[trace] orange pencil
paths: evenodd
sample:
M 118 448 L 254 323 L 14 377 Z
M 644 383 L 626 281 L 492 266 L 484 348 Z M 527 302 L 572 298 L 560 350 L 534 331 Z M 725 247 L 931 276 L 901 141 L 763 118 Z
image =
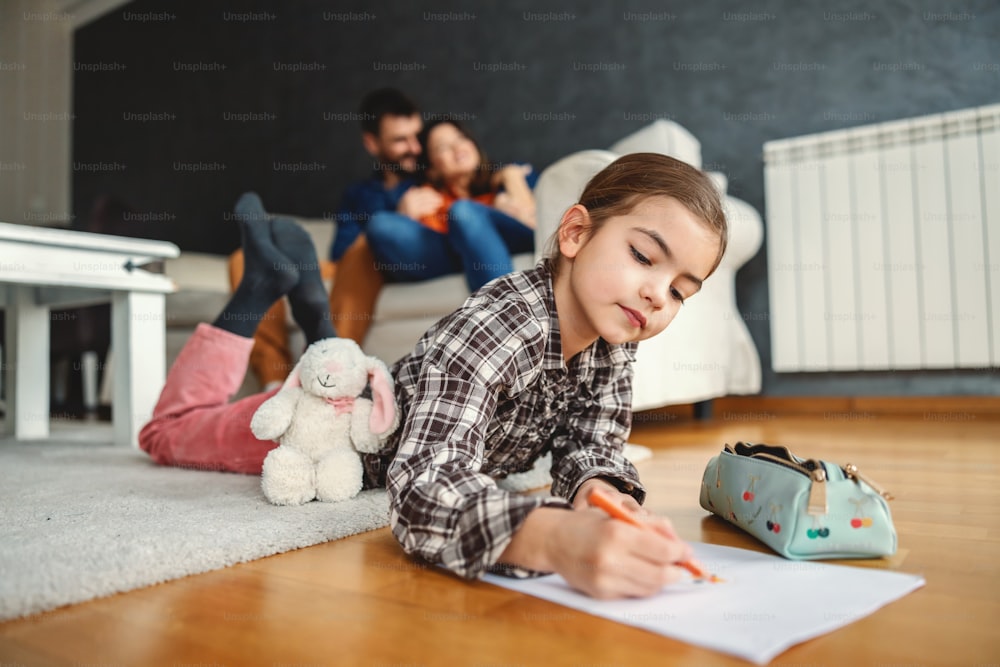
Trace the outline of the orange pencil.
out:
M 605 512 L 612 518 L 624 521 L 629 524 L 645 530 L 652 529 L 649 525 L 642 521 L 633 513 L 626 510 L 618 504 L 601 488 L 594 488 L 587 499 L 589 504 Z M 706 573 L 689 561 L 683 561 L 675 564 L 687 570 L 696 578 L 715 583 L 724 581 L 713 574 Z

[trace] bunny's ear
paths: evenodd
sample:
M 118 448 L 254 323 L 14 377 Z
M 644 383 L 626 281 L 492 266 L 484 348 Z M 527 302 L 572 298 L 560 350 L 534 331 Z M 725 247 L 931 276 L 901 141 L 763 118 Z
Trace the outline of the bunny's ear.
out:
M 379 435 L 385 434 L 395 425 L 396 413 L 395 399 L 392 380 L 388 370 L 384 363 L 374 357 L 368 356 L 367 363 L 369 382 L 372 392 L 372 399 L 373 405 L 369 421 L 369 427 L 372 433 Z
M 301 357 L 293 368 L 291 372 L 284 382 L 279 390 L 279 393 L 288 389 L 295 387 L 301 387 L 300 374 L 300 368 L 302 363 L 302 359 Z

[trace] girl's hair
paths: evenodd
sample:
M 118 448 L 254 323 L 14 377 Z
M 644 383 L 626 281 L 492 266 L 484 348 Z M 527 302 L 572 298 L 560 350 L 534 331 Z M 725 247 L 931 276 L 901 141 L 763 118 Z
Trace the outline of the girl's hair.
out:
M 587 183 L 578 201 L 589 212 L 591 226 L 587 233 L 589 238 L 611 217 L 627 215 L 642 201 L 655 196 L 673 197 L 720 237 L 720 246 L 716 260 L 709 274 L 715 271 L 721 261 L 728 242 L 727 222 L 718 190 L 706 173 L 682 161 L 659 153 L 635 153 L 622 156 L 600 171 Z M 554 274 L 558 272 L 561 263 L 557 231 L 548 241 L 545 255 Z
M 440 190 L 447 186 L 439 179 L 430 177 L 430 162 L 428 148 L 428 142 L 431 132 L 437 127 L 444 124 L 452 125 L 463 136 L 474 144 L 480 155 L 480 162 L 470 184 L 470 195 L 474 196 L 494 191 L 493 172 L 495 166 L 490 164 L 483 149 L 473 135 L 459 122 L 446 117 L 441 117 L 427 123 L 418 135 L 422 150 L 418 158 L 418 173 L 422 175 L 422 181 Z

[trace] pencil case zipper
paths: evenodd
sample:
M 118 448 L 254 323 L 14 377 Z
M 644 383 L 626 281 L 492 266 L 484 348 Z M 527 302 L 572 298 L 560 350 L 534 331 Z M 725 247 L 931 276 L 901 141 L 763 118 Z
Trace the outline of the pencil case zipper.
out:
M 887 501 L 893 500 L 894 496 L 886 489 L 875 482 L 869 477 L 863 475 L 855 464 L 848 463 L 843 466 L 845 476 L 858 482 L 864 482 Z
M 736 448 L 727 444 L 725 448 L 733 455 L 759 459 L 783 466 L 809 477 L 811 481 L 807 506 L 807 514 L 820 516 L 828 513 L 826 486 L 828 479 L 824 463 L 816 459 L 807 459 L 799 464 L 787 448 L 779 446 L 766 446 L 772 449 L 783 451 L 788 458 L 767 452 L 760 451 L 747 453 L 741 453 L 736 449 L 743 444 L 745 449 L 753 449 L 754 445 L 746 443 L 737 443 Z M 840 467 L 845 477 L 858 483 L 863 482 L 886 500 L 893 500 L 892 494 L 866 476 L 862 475 L 855 464 L 848 463 Z

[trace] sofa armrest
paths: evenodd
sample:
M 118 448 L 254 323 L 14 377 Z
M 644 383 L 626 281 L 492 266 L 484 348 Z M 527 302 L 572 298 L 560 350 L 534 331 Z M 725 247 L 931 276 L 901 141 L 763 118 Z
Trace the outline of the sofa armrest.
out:
M 618 155 L 641 152 L 656 152 L 676 158 L 701 169 L 702 165 L 701 145 L 697 138 L 685 128 L 676 122 L 664 119 L 659 119 L 620 140 L 610 147 L 611 151 Z
M 535 261 L 539 260 L 546 253 L 548 241 L 556 231 L 563 214 L 571 206 L 577 202 L 584 187 L 590 179 L 619 156 L 614 153 L 603 150 L 584 150 L 567 156 L 554 163 L 544 170 L 539 177 L 535 190 L 537 213 L 537 224 L 535 234 Z
M 200 322 L 213 322 L 228 301 L 230 291 L 226 256 L 191 252 L 182 252 L 179 257 L 165 261 L 164 273 L 174 282 L 177 288 L 175 292 L 166 295 L 165 306 L 166 323 L 168 328 L 193 327 Z

